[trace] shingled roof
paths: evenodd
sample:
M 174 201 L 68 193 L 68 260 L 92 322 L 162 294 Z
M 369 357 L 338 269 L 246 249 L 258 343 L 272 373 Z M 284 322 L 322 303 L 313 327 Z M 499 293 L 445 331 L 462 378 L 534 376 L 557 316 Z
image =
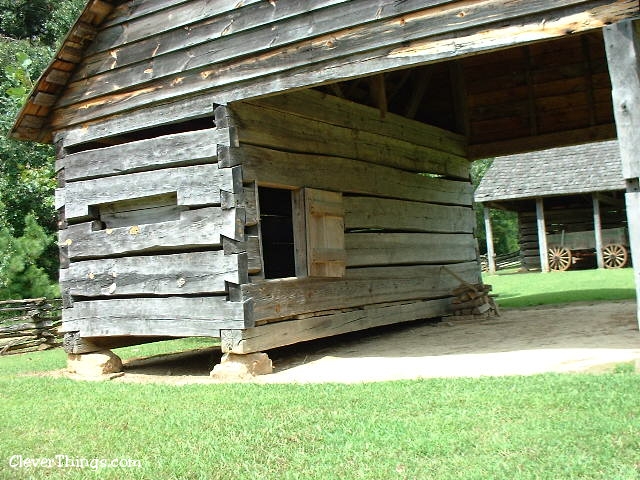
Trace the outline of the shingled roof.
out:
M 520 199 L 608 191 L 625 189 L 625 183 L 622 174 L 618 142 L 615 140 L 558 148 L 496 158 L 479 185 L 474 195 L 475 201 L 480 203 L 492 201 Z

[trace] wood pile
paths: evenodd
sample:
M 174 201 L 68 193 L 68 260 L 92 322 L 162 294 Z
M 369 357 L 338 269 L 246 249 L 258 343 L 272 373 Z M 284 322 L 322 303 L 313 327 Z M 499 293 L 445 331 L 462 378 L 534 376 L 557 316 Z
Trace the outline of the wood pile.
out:
M 489 293 L 492 289 L 491 285 L 481 284 L 472 284 L 464 283 L 452 291 L 454 298 L 452 301 L 452 308 L 454 316 L 471 315 L 483 315 L 488 316 L 493 315 L 499 315 L 497 306 L 493 298 Z
M 61 300 L 57 299 L 53 300 L 42 298 L 37 299 L 15 300 L 0 301 L 0 355 L 50 349 L 61 345 L 61 336 L 57 330 L 61 323 Z

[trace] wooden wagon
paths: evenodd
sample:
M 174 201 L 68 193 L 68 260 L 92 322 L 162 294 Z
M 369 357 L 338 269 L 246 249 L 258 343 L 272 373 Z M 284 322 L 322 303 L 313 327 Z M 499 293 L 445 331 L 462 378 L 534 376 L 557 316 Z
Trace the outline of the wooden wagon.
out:
M 563 231 L 559 233 L 547 235 L 549 266 L 551 270 L 564 271 L 571 267 L 578 259 L 595 255 L 596 251 L 595 231 L 587 231 L 567 232 Z M 629 244 L 628 240 L 627 229 L 623 227 L 601 230 L 603 247 L 602 251 L 605 268 L 621 268 L 627 265 Z

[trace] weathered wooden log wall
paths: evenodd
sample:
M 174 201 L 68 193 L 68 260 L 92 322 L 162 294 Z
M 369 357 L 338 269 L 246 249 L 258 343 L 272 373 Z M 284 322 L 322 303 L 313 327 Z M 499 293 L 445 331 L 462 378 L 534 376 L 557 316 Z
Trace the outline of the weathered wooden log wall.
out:
M 50 349 L 61 345 L 61 334 L 57 331 L 61 323 L 61 299 L 54 299 L 36 298 L 38 299 L 14 300 L 0 301 L 0 355 Z
M 585 206 L 581 207 L 553 208 L 545 208 L 545 223 L 548 234 L 561 233 L 564 229 L 565 233 L 594 230 L 593 215 L 593 208 Z M 535 211 L 519 211 L 518 215 L 519 231 L 519 240 L 524 269 L 540 269 L 540 262 Z M 601 224 L 603 229 L 615 228 L 626 225 L 626 213 L 624 208 L 620 206 L 605 205 L 601 205 Z
M 212 105 L 210 116 L 197 122 L 173 126 L 175 133 L 148 131 L 139 133 L 136 140 L 98 149 L 96 143 L 72 147 L 63 134 L 59 141 L 58 177 L 61 188 L 55 193 L 60 217 L 59 243 L 62 253 L 61 284 L 64 302 L 62 332 L 79 332 L 80 337 L 155 336 L 219 336 L 219 328 L 244 327 L 243 303 L 227 301 L 230 284 L 238 285 L 247 280 L 246 254 L 223 251 L 223 239 L 242 240 L 245 215 L 240 205 L 243 192 L 239 168 L 223 167 L 218 161 L 219 150 L 230 147 L 230 129 L 214 128 Z
M 471 283 L 480 281 L 473 233 L 475 220 L 471 207 L 472 193 L 463 137 L 391 114 L 382 118 L 378 110 L 315 91 L 309 90 L 266 99 L 232 104 L 217 110 L 216 120 L 227 124 L 237 133 L 239 146 L 226 149 L 222 157 L 228 165 L 241 165 L 245 190 L 254 191 L 256 185 L 296 190 L 303 187 L 343 193 L 346 272 L 342 278 L 310 278 L 260 279 L 259 235 L 253 233 L 253 223 L 247 223 L 247 239 L 256 243 L 247 249 L 254 282 L 241 286 L 242 299 L 250 305 L 247 321 L 258 326 L 247 330 L 223 332 L 223 347 L 229 351 L 243 352 L 386 324 L 439 316 L 450 311 L 450 292 L 460 282 L 440 267 L 444 264 Z M 254 195 L 245 195 L 246 211 L 259 211 Z

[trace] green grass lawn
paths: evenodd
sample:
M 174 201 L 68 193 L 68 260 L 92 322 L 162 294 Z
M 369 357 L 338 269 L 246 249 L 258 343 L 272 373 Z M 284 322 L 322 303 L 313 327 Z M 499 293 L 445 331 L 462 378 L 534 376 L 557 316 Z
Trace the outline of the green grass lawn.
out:
M 0 479 L 320 479 L 550 479 L 640 480 L 640 377 L 630 365 L 622 365 L 613 373 L 467 379 L 437 379 L 354 385 L 276 385 L 228 384 L 176 386 L 109 382 L 85 382 L 27 374 L 64 368 L 65 352 L 55 350 L 0 358 Z M 634 297 L 631 270 L 489 276 L 484 281 L 493 284 L 503 306 Z M 22 454 L 23 459 L 67 457 L 74 463 L 81 459 L 139 459 L 141 468 L 11 468 L 9 461 Z M 122 359 L 210 345 L 210 340 L 190 339 L 118 349 Z
M 596 375 L 543 375 L 528 377 L 434 380 L 353 385 L 195 385 L 178 387 L 165 385 L 79 382 L 68 379 L 20 376 L 19 373 L 63 367 L 65 358 L 60 350 L 0 358 L 0 422 L 2 426 L 0 478 L 209 479 L 408 479 L 640 479 L 640 376 L 622 368 L 619 373 Z M 43 458 L 66 455 L 73 459 L 120 458 L 140 460 L 142 467 L 105 469 L 49 468 L 11 469 L 8 462 L 12 455 Z
M 635 299 L 635 291 L 632 268 L 627 268 L 616 270 L 589 270 L 542 273 L 537 272 L 527 273 L 510 273 L 494 275 L 483 274 L 483 282 L 493 285 L 493 292 L 498 294 L 498 304 L 503 307 L 514 308 L 548 304 L 554 304 L 581 301 L 599 301 L 629 299 Z

